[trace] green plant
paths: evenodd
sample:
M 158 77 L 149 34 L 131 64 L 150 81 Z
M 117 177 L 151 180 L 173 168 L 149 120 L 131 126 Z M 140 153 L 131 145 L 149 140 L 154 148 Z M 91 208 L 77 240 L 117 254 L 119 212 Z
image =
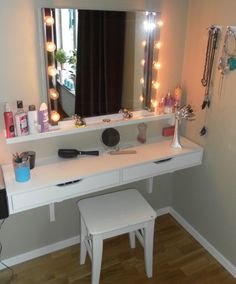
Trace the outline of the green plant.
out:
M 68 57 L 68 62 L 71 66 L 72 69 L 76 69 L 77 57 L 77 50 L 76 49 L 72 51 L 72 55 Z
M 66 63 L 68 58 L 65 51 L 61 48 L 62 49 L 58 49 L 55 54 L 55 59 L 61 64 L 62 64 Z

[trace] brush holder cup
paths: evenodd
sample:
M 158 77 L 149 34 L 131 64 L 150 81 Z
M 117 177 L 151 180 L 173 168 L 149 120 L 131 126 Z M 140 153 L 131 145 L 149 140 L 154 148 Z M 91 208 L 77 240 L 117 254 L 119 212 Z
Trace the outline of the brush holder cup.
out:
M 17 162 L 13 161 L 13 165 L 15 174 L 15 178 L 17 182 L 25 182 L 29 180 L 30 178 L 30 165 L 29 158 L 25 159 L 27 160 L 22 160 L 22 162 Z

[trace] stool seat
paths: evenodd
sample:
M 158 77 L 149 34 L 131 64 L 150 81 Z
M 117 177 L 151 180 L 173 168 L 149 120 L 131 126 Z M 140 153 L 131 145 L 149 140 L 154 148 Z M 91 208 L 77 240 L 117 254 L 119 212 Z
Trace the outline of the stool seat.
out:
M 140 193 L 135 189 L 130 189 L 128 190 L 120 191 L 84 199 L 78 202 L 78 206 L 80 213 L 80 217 L 81 225 L 80 264 L 84 264 L 88 253 L 92 262 L 92 284 L 99 284 L 103 249 L 103 240 L 107 238 L 117 236 L 122 234 L 129 233 L 130 244 L 131 248 L 135 248 L 135 236 L 139 240 L 144 249 L 145 269 L 148 277 L 152 277 L 153 253 L 154 222 L 157 214 Z
M 129 189 L 131 190 L 120 191 L 113 193 L 103 195 L 89 198 L 82 200 L 78 202 L 79 210 L 82 216 L 86 222 L 86 226 L 90 234 L 100 234 L 105 233 L 111 230 L 123 228 L 128 226 L 145 222 L 152 219 L 156 219 L 156 213 L 143 197 L 138 191 L 134 189 Z

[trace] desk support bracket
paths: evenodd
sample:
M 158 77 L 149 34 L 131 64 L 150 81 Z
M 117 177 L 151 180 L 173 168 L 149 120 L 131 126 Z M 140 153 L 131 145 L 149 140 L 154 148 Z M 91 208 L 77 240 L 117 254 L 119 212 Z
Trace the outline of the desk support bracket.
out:
M 153 177 L 151 177 L 147 179 L 146 182 L 146 189 L 147 193 L 151 194 L 153 190 Z
M 50 222 L 55 222 L 55 205 L 56 204 L 53 203 L 49 204 L 49 215 L 50 213 L 49 217 L 50 215 Z

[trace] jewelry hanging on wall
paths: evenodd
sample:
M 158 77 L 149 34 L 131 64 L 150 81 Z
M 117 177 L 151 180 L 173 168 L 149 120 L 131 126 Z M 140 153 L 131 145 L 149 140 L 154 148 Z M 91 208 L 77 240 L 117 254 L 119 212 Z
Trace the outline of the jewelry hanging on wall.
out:
M 212 79 L 212 75 L 214 63 L 215 54 L 217 47 L 217 43 L 219 36 L 220 31 L 220 27 L 212 25 L 208 29 L 208 40 L 205 58 L 204 70 L 202 79 L 201 80 L 202 86 L 206 88 L 205 89 L 204 99 L 201 107 L 203 111 L 206 107 L 209 108 L 210 106 L 210 99 L 211 93 Z M 206 122 L 206 117 L 205 120 L 205 124 L 202 128 L 199 135 L 203 136 L 207 133 Z
M 225 34 L 224 41 L 222 49 L 222 53 L 219 62 L 218 69 L 220 72 L 221 76 L 219 86 L 219 96 L 221 96 L 224 78 L 224 76 L 230 72 L 236 69 L 236 27 L 230 26 L 228 26 Z

